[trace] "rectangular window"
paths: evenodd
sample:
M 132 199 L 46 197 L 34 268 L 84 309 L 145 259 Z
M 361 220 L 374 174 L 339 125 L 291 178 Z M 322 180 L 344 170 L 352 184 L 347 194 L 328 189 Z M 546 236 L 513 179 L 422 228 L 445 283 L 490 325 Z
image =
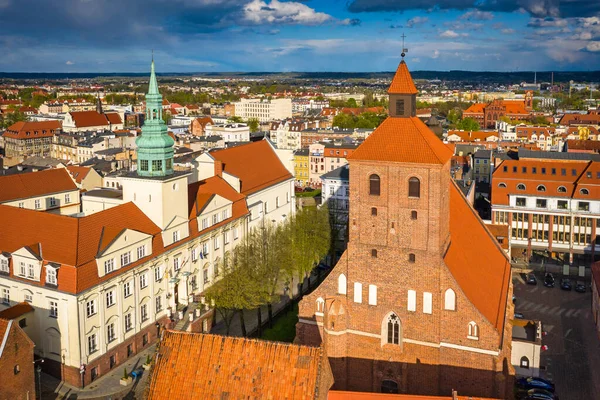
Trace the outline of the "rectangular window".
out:
M 191 257 L 192 261 L 196 261 L 198 257 L 197 253 L 197 249 L 195 248 L 194 247 L 191 251 Z
M 162 268 L 161 266 L 157 266 L 154 271 L 155 277 L 155 281 L 157 281 L 161 280 L 163 276 Z
M 516 200 L 516 206 L 521 207 L 525 207 L 526 205 L 526 198 L 517 197 Z
M 224 243 L 226 246 L 229 242 L 229 238 L 230 234 L 229 230 L 228 230 L 224 232 Z
M 561 169 L 561 174 L 562 176 L 566 176 L 566 169 L 564 168 Z
M 179 257 L 175 257 L 173 260 L 173 266 L 175 271 L 178 271 L 180 268 L 180 259 Z
M 369 285 L 369 291 L 368 304 L 371 305 L 377 305 L 377 286 L 373 285 Z
M 204 218 L 202 221 L 202 229 L 207 229 L 208 227 L 208 218 Z
M 180 240 L 180 235 L 179 231 L 174 231 L 173 234 L 173 242 L 176 242 Z
M 125 316 L 125 331 L 127 332 L 133 329 L 132 316 L 132 314 L 130 313 L 126 315 Z
M 161 171 L 162 169 L 162 160 L 152 160 L 152 171 Z
M 163 297 L 159 296 L 155 298 L 155 305 L 156 313 L 162 311 L 162 298 Z
M 585 202 L 579 201 L 578 204 L 578 210 L 581 211 L 589 211 L 589 207 L 590 203 L 589 202 Z
M 142 275 L 141 273 L 139 280 L 140 278 L 140 288 L 143 289 L 147 287 L 148 285 L 147 273 L 143 273 Z
M 209 280 L 208 269 L 204 269 L 203 272 L 203 280 L 204 284 L 208 284 L 209 282 Z
M 409 311 L 416 311 L 416 291 L 412 290 L 408 290 L 408 294 L 407 309 Z
M 357 282 L 355 282 L 354 285 L 354 302 L 358 303 L 362 303 L 362 284 Z
M 400 116 L 404 116 L 405 114 L 405 103 L 404 99 L 397 99 L 396 102 L 396 115 Z
M 25 302 L 32 303 L 32 295 L 28 294 L 25 294 L 24 298 Z
M 121 253 L 120 259 L 121 257 L 121 266 L 125 266 L 131 263 L 131 259 L 130 252 L 126 252 L 122 254 Z
M 537 167 L 532 167 L 532 173 L 535 174 L 537 173 Z
M 56 199 L 54 197 L 50 197 L 49 200 L 50 206 L 52 207 L 56 206 Z
M 233 229 L 233 239 L 236 240 L 238 239 L 238 228 L 236 227 L 234 228 Z
M 97 351 L 97 341 L 96 334 L 93 334 L 88 337 L 88 354 L 91 354 Z
M 33 264 L 28 264 L 28 273 L 27 277 L 30 279 L 34 279 L 35 273 L 35 269 Z
M 145 245 L 142 245 L 137 248 L 137 259 L 141 259 L 141 258 L 145 257 L 146 254 L 145 249 Z
M 141 306 L 140 313 L 142 322 L 144 322 L 149 319 L 148 318 L 147 305 L 148 304 L 145 304 Z
M 219 249 L 220 245 L 219 243 L 219 239 L 220 238 L 216 237 L 214 239 L 214 248 L 215 250 Z
M 432 293 L 427 292 L 423 292 L 423 313 L 428 314 L 432 314 Z
M 35 209 L 40 209 L 41 207 L 41 203 L 40 199 L 36 199 L 34 203 L 35 207 Z
M 269 211 L 268 202 L 265 202 L 264 205 L 264 214 L 267 214 Z M 323 166 L 321 166 L 321 169 L 323 169 Z
M 202 253 L 204 257 L 205 255 L 205 258 L 208 254 L 208 242 L 204 242 L 203 244 L 202 242 Z
M 558 209 L 567 209 L 568 207 L 568 201 L 564 200 L 558 200 L 557 205 Z
M 110 290 L 112 291 L 107 292 L 106 295 L 106 307 L 108 308 L 114 305 L 115 304 L 115 300 L 114 291 Z
M 87 315 L 88 318 L 96 314 L 97 313 L 96 300 L 90 300 L 92 301 L 88 301 L 86 305 Z
M 131 282 L 126 282 L 123 287 L 124 289 L 124 297 L 126 298 L 130 296 L 131 296 L 132 292 Z
M 4 288 L 2 290 L 2 303 L 8 305 L 10 304 L 10 289 Z
M 539 208 L 547 208 L 547 200 L 543 199 L 536 199 L 536 207 Z
M 215 225 L 219 222 L 219 218 L 218 214 L 214 214 L 212 217 L 212 224 Z
M 114 323 L 112 323 L 107 326 L 107 342 L 109 343 L 113 342 L 116 338 L 115 329 Z
M 50 317 L 57 318 L 58 316 L 58 302 L 56 301 L 50 301 L 49 304 L 49 313 Z
M 25 262 L 20 262 L 20 271 L 19 275 L 25 277 L 26 275 L 26 266 Z
M 65 203 L 68 204 L 71 202 L 70 198 L 70 194 L 65 194 Z
M 222 213 L 222 220 L 226 220 L 228 217 L 228 210 L 223 210 Z
M 572 169 L 572 176 L 577 176 L 577 170 L 576 169 Z

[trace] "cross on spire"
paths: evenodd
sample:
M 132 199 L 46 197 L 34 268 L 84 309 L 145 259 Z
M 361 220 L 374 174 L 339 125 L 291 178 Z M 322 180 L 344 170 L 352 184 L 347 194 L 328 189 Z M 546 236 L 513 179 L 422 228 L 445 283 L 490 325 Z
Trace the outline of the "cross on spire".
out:
M 402 51 L 401 56 L 403 60 L 405 56 L 409 49 L 405 48 L 405 41 L 406 35 L 403 33 L 401 37 L 402 37 Z

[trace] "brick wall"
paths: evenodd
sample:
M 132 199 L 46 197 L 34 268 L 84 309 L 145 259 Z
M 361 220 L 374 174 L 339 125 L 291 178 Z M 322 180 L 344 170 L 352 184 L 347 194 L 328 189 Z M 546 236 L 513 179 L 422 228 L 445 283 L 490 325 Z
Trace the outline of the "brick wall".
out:
M 2 382 L 0 385 L 0 398 L 4 399 L 19 400 L 36 399 L 33 357 L 33 343 L 16 323 L 16 321 L 13 321 L 0 359 L 0 369 L 3 373 Z

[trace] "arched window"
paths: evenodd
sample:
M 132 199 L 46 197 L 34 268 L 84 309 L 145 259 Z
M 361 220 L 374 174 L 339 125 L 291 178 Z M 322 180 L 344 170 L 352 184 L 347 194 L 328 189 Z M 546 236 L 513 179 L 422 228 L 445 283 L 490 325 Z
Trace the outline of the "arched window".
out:
M 521 183 L 517 185 L 517 189 L 520 190 L 526 190 L 526 186 L 523 184 Z
M 338 293 L 341 294 L 346 294 L 347 292 L 347 287 L 346 278 L 344 274 L 340 274 L 339 278 L 338 279 Z
M 373 258 L 377 258 L 378 254 L 377 250 L 376 249 L 372 249 L 371 251 L 371 255 Z
M 400 320 L 395 313 L 390 313 L 384 321 L 383 327 L 384 331 L 384 335 L 383 335 L 385 342 L 383 343 L 392 344 L 400 344 L 401 340 L 400 339 L 401 330 L 400 324 Z
M 456 308 L 456 296 L 455 292 L 451 289 L 450 288 L 446 290 L 444 297 L 444 309 L 446 310 L 450 310 L 454 311 Z
M 561 193 L 566 193 L 567 191 L 566 187 L 562 186 L 559 186 L 557 189 L 558 192 Z
M 377 209 L 376 207 L 372 207 L 371 210 L 371 215 L 373 216 L 377 216 Z
M 505 188 L 508 186 L 504 183 L 502 182 L 498 184 L 498 187 L 501 188 Z
M 412 220 L 416 220 L 418 216 L 418 212 L 416 211 L 411 211 L 411 218 Z
M 546 187 L 543 185 L 538 185 L 537 187 L 537 191 L 541 192 L 545 192 L 546 191 Z
M 580 189 L 580 193 L 583 195 L 589 195 L 589 190 L 585 188 L 581 188 L 583 189 Z
M 409 197 L 413 197 L 418 198 L 420 197 L 420 182 L 418 178 L 414 177 L 413 177 L 409 179 Z
M 389 380 L 383 380 L 381 386 L 381 393 L 397 394 L 399 393 L 398 389 L 398 385 L 395 381 Z
M 520 360 L 520 367 L 523 368 L 529 369 L 529 359 L 525 356 L 523 356 Z
M 325 302 L 323 298 L 319 297 L 316 301 L 316 313 L 318 313 L 322 314 L 324 311 Z
M 380 194 L 380 178 L 377 174 L 372 174 L 369 179 L 370 186 L 369 189 L 369 194 L 379 196 Z
M 471 339 L 478 339 L 478 327 L 476 323 L 472 321 L 471 321 L 468 326 L 468 338 Z

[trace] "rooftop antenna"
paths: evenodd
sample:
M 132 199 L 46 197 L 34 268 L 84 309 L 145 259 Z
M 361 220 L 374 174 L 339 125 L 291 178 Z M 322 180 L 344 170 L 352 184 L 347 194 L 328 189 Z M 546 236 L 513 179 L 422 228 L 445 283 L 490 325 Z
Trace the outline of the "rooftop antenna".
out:
M 401 56 L 403 60 L 405 56 L 409 49 L 405 48 L 405 39 L 406 37 L 404 33 L 403 33 L 401 37 L 402 37 L 402 51 Z
M 534 85 L 537 84 L 537 72 L 534 72 Z

